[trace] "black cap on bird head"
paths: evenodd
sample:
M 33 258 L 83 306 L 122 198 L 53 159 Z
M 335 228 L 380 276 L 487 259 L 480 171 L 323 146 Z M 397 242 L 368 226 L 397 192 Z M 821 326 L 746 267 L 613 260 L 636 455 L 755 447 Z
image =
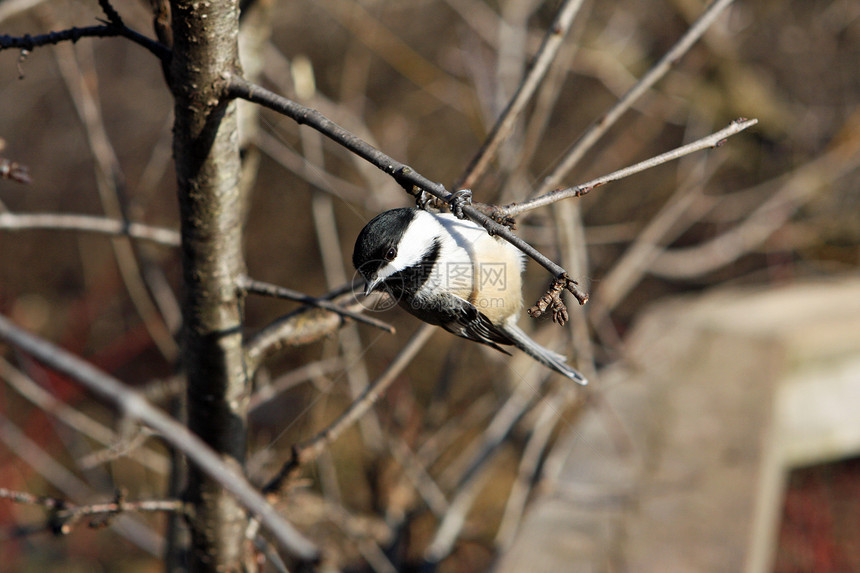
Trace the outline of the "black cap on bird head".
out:
M 368 285 L 367 293 L 371 292 L 379 283 L 375 280 L 379 269 L 396 256 L 397 247 L 406 229 L 414 218 L 417 211 L 412 208 L 398 208 L 381 213 L 372 219 L 362 230 L 357 237 L 352 258 L 353 264 L 356 269 L 365 279 Z

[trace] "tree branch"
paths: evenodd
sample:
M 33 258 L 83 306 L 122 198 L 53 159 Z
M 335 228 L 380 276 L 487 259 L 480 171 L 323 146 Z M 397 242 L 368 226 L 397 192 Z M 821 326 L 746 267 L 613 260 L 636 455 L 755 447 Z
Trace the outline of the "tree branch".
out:
M 554 190 L 521 203 L 514 203 L 498 208 L 502 217 L 514 217 L 526 212 L 567 198 L 583 196 L 595 188 L 624 178 L 634 174 L 707 148 L 715 148 L 721 146 L 727 138 L 759 123 L 757 119 L 750 119 L 740 118 L 733 121 L 725 128 L 691 143 L 677 148 L 585 183 L 570 188 Z
M 124 37 L 148 50 L 160 60 L 165 62 L 170 60 L 172 54 L 169 48 L 147 37 L 132 30 L 124 25 L 112 23 L 83 27 L 78 27 L 32 36 L 28 34 L 21 37 L 6 35 L 0 35 L 0 51 L 8 49 L 18 49 L 31 51 L 38 47 L 70 41 L 74 43 L 85 37 L 103 38 L 112 37 Z
M 73 526 L 82 519 L 89 517 L 103 516 L 101 520 L 91 522 L 90 527 L 99 528 L 110 524 L 111 519 L 122 513 L 135 512 L 171 512 L 186 513 L 188 509 L 187 504 L 181 500 L 149 500 L 131 501 L 125 500 L 122 493 L 118 492 L 115 501 L 111 502 L 85 505 L 77 505 L 67 500 L 48 496 L 38 496 L 25 492 L 10 490 L 6 488 L 0 488 L 0 498 L 12 500 L 17 503 L 40 506 L 46 508 L 50 513 L 46 527 L 56 535 L 65 535 L 71 532 Z
M 99 5 L 110 23 L 119 26 L 124 26 L 124 24 L 121 17 L 109 0 L 98 0 Z
M 149 226 L 144 224 L 119 220 L 96 216 L 68 214 L 40 213 L 15 213 L 5 212 L 0 214 L 0 230 L 13 231 L 38 230 L 75 231 L 117 236 L 124 236 L 140 240 L 144 240 L 170 247 L 180 247 L 181 239 L 179 232 L 168 229 Z
M 147 402 L 140 394 L 128 388 L 124 384 L 70 353 L 17 327 L 7 318 L 0 314 L 0 339 L 4 339 L 53 369 L 79 382 L 90 390 L 113 404 L 128 416 L 149 426 L 159 433 L 164 440 L 187 455 L 193 463 L 233 495 L 267 527 L 285 550 L 305 560 L 315 560 L 318 556 L 317 548 L 279 515 L 233 466 L 229 465 L 214 451 L 187 428 Z
M 550 175 L 546 177 L 539 188 L 534 192 L 534 196 L 541 196 L 559 185 L 561 181 L 592 147 L 620 118 L 633 104 L 636 100 L 660 80 L 683 56 L 704 33 L 722 12 L 731 4 L 733 0 L 714 0 L 696 21 L 666 54 L 611 108 L 590 126 L 556 167 Z
M 253 412 L 287 390 L 303 382 L 328 375 L 344 368 L 344 360 L 339 356 L 309 363 L 289 371 L 264 385 L 259 385 L 249 399 L 249 414 Z
M 239 281 L 239 288 L 249 293 L 295 301 L 333 312 L 356 321 L 378 328 L 390 334 L 396 333 L 394 327 L 380 320 L 366 316 L 325 299 L 313 297 L 288 288 L 256 280 L 244 275 Z
M 736 260 L 752 249 L 758 246 L 784 225 L 789 218 L 803 205 L 815 197 L 823 187 L 857 169 L 860 164 L 860 137 L 853 133 L 825 153 L 783 177 L 784 181 L 775 193 L 755 209 L 742 221 L 727 231 L 700 244 L 688 247 L 664 250 L 646 269 L 650 274 L 672 280 L 690 279 L 711 272 Z
M 245 359 L 249 371 L 255 371 L 261 362 L 285 347 L 295 347 L 313 343 L 337 331 L 344 323 L 343 317 L 339 314 L 320 308 L 305 306 L 276 319 L 245 341 Z M 318 298 L 326 300 L 331 300 L 355 290 L 355 285 L 348 284 Z M 355 301 L 347 306 L 337 305 L 352 311 L 367 308 L 367 300 L 359 302 Z
M 0 357 L 0 378 L 6 381 L 9 387 L 39 408 L 74 430 L 105 446 L 112 446 L 121 438 L 118 434 L 100 422 L 81 411 L 74 408 L 56 397 L 25 374 Z M 152 450 L 142 448 L 129 457 L 137 460 L 149 469 L 161 475 L 166 475 L 169 471 L 167 459 L 162 455 Z
M 286 481 L 292 478 L 303 465 L 315 459 L 348 428 L 368 411 L 423 346 L 434 332 L 434 327 L 423 323 L 381 375 L 365 389 L 363 393 L 329 426 L 307 441 L 294 446 L 291 458 L 278 473 L 263 489 L 264 494 L 273 495 L 278 493 Z
M 488 463 L 499 453 L 499 448 L 514 427 L 538 397 L 535 387 L 531 384 L 521 381 L 496 414 L 481 436 L 474 441 L 478 442 L 476 449 L 467 448 L 468 460 L 462 473 L 457 476 L 456 489 L 457 493 L 451 500 L 447 511 L 438 525 L 433 539 L 424 552 L 425 564 L 435 564 L 450 554 L 457 538 L 465 523 L 466 515 L 473 504 L 487 476 Z
M 577 13 L 583 4 L 583 0 L 566 0 L 559 9 L 555 19 L 548 29 L 530 70 L 518 87 L 510 102 L 497 120 L 491 132 L 465 170 L 463 176 L 453 185 L 453 189 L 470 188 L 480 179 L 499 146 L 511 132 L 515 121 L 543 79 L 563 42 Z

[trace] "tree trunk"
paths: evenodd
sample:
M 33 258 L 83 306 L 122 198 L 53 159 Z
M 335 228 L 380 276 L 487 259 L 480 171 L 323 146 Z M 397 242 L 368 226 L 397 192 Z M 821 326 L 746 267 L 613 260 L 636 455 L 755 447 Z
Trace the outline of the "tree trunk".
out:
M 240 162 L 235 102 L 227 103 L 223 95 L 223 74 L 238 69 L 238 1 L 207 2 L 171 1 L 174 49 L 169 76 L 175 99 L 174 150 L 181 218 L 184 291 L 183 364 L 188 376 L 188 427 L 218 452 L 241 467 L 246 453 L 246 408 L 248 393 L 248 377 L 244 366 L 242 343 L 242 299 L 236 287 L 238 277 L 244 273 L 241 216 L 244 211 L 239 191 Z M 243 564 L 245 513 L 235 499 L 204 474 L 193 467 L 189 468 L 188 499 L 196 506 L 191 522 L 192 541 L 191 570 L 238 571 Z

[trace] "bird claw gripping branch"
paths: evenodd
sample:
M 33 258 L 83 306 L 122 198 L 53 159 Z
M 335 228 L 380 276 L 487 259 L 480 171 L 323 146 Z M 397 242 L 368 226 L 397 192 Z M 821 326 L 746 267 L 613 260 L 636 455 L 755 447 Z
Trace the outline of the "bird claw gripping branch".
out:
M 451 213 L 455 215 L 458 219 L 464 219 L 465 215 L 463 211 L 464 206 L 472 204 L 472 191 L 469 189 L 461 189 L 452 193 L 447 200 Z

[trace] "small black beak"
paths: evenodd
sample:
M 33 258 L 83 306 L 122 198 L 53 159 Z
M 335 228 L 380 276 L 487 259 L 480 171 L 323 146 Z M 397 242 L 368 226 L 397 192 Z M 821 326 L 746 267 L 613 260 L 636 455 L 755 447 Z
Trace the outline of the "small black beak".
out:
M 366 279 L 366 283 L 364 293 L 365 296 L 367 296 L 373 292 L 383 281 L 379 277 L 375 277 L 372 279 Z

